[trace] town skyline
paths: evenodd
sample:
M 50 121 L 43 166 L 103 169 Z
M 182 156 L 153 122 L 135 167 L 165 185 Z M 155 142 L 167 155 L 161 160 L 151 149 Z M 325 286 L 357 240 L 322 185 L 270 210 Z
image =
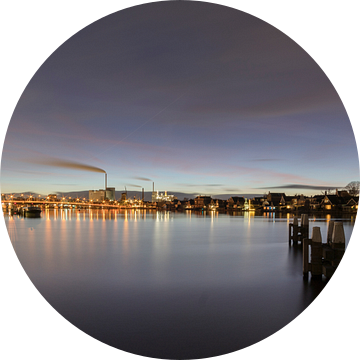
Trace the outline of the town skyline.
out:
M 213 193 L 200 191 L 196 192 L 182 192 L 174 190 L 167 190 L 167 188 L 161 189 L 155 189 L 155 192 L 160 193 L 167 193 L 175 196 L 181 200 L 184 198 L 194 198 L 197 196 L 208 196 L 221 199 L 227 199 L 233 196 L 241 196 L 249 198 L 265 196 L 269 193 L 284 193 L 288 196 L 292 196 L 303 195 L 309 197 L 328 194 L 334 194 L 338 190 L 347 190 L 347 186 L 353 182 L 349 182 L 346 186 L 332 187 L 322 187 L 320 186 L 316 189 L 306 189 L 312 193 L 305 193 L 301 187 L 297 187 L 294 185 L 290 185 L 286 188 L 268 188 L 261 192 L 245 193 Z M 32 195 L 36 197 L 40 196 L 45 197 L 51 194 L 68 197 L 69 196 L 83 198 L 85 194 L 89 194 L 89 190 L 101 190 L 106 188 L 101 186 L 96 189 L 86 189 L 70 191 L 53 191 L 49 192 L 23 191 L 16 192 L 12 191 L 8 192 L 2 192 L 2 195 L 11 196 L 27 196 Z M 143 189 L 146 197 L 151 197 L 152 191 L 145 187 L 141 188 L 140 186 L 133 187 L 129 186 L 125 186 L 122 188 L 114 188 L 117 194 L 117 197 L 120 198 L 122 193 L 128 193 L 132 196 L 137 196 L 141 197 L 142 191 Z M 292 192 L 288 190 L 293 189 Z

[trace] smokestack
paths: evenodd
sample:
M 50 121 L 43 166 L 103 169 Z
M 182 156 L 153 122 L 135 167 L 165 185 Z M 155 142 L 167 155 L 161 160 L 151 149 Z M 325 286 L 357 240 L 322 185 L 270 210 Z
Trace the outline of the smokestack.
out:
M 153 193 L 154 191 L 154 181 L 153 183 Z
M 105 191 L 107 188 L 107 173 L 105 173 Z
M 144 188 L 142 188 L 142 201 L 144 201 Z

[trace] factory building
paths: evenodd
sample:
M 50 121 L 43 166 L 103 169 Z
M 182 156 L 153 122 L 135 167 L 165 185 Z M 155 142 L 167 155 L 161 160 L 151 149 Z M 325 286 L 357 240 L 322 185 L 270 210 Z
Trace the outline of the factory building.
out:
M 162 192 L 160 195 L 158 191 L 155 191 L 155 186 L 153 181 L 153 188 L 152 195 L 151 199 L 152 203 L 163 202 L 171 202 L 177 199 L 174 195 L 168 195 L 166 190 L 164 195 Z M 144 193 L 144 188 L 143 190 L 143 195 Z M 143 197 L 144 199 L 144 194 Z
M 89 190 L 89 201 L 97 202 L 108 201 L 115 201 L 115 188 L 113 187 L 108 187 L 107 184 L 107 173 L 105 173 L 105 191 L 104 189 L 96 190 Z
M 173 201 L 177 199 L 176 196 L 172 195 L 168 195 L 166 190 L 164 194 L 162 193 L 159 194 L 158 190 L 157 192 L 153 191 L 152 194 L 152 201 L 153 203 L 158 202 L 169 202 Z
M 115 188 L 111 187 L 108 187 L 104 190 L 103 189 L 97 190 L 89 190 L 89 200 L 95 202 L 106 201 L 106 200 L 110 201 L 114 201 L 115 199 Z

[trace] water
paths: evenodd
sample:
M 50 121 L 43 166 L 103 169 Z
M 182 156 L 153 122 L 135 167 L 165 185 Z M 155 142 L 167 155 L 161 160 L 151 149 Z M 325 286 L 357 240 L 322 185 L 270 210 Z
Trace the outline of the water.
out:
M 229 353 L 253 344 L 272 334 L 290 322 L 314 300 L 326 284 L 326 280 L 304 282 L 302 276 L 302 247 L 288 246 L 288 225 L 291 217 L 276 218 L 271 214 L 257 216 L 247 213 L 241 217 L 213 213 L 207 214 L 102 210 L 44 210 L 40 219 L 4 216 L 12 243 L 22 265 L 35 286 L 56 310 L 77 327 L 99 340 L 117 348 L 140 355 L 161 358 L 203 358 Z M 312 226 L 320 226 L 325 241 L 327 222 L 331 219 L 310 217 L 310 234 Z M 355 218 L 351 217 L 343 220 L 347 243 L 351 235 Z

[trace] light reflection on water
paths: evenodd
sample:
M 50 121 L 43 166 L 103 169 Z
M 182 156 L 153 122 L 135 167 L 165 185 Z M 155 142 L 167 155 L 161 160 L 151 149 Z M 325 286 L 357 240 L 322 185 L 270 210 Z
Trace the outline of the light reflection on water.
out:
M 324 287 L 325 281 L 304 283 L 302 279 L 302 247 L 288 247 L 288 226 L 291 219 L 290 213 L 278 217 L 271 213 L 258 216 L 251 212 L 239 216 L 231 214 L 184 212 L 186 213 L 101 210 L 50 210 L 46 209 L 39 220 L 15 216 L 5 218 L 10 237 L 20 261 L 33 283 L 54 308 L 80 329 L 100 340 L 120 349 L 147 356 L 169 358 L 192 358 L 216 356 L 246 347 L 270 335 L 291 321 L 308 306 Z M 310 215 L 310 227 L 319 225 L 325 240 L 329 216 L 318 218 Z M 343 219 L 347 243 L 350 237 L 355 220 L 355 216 Z

